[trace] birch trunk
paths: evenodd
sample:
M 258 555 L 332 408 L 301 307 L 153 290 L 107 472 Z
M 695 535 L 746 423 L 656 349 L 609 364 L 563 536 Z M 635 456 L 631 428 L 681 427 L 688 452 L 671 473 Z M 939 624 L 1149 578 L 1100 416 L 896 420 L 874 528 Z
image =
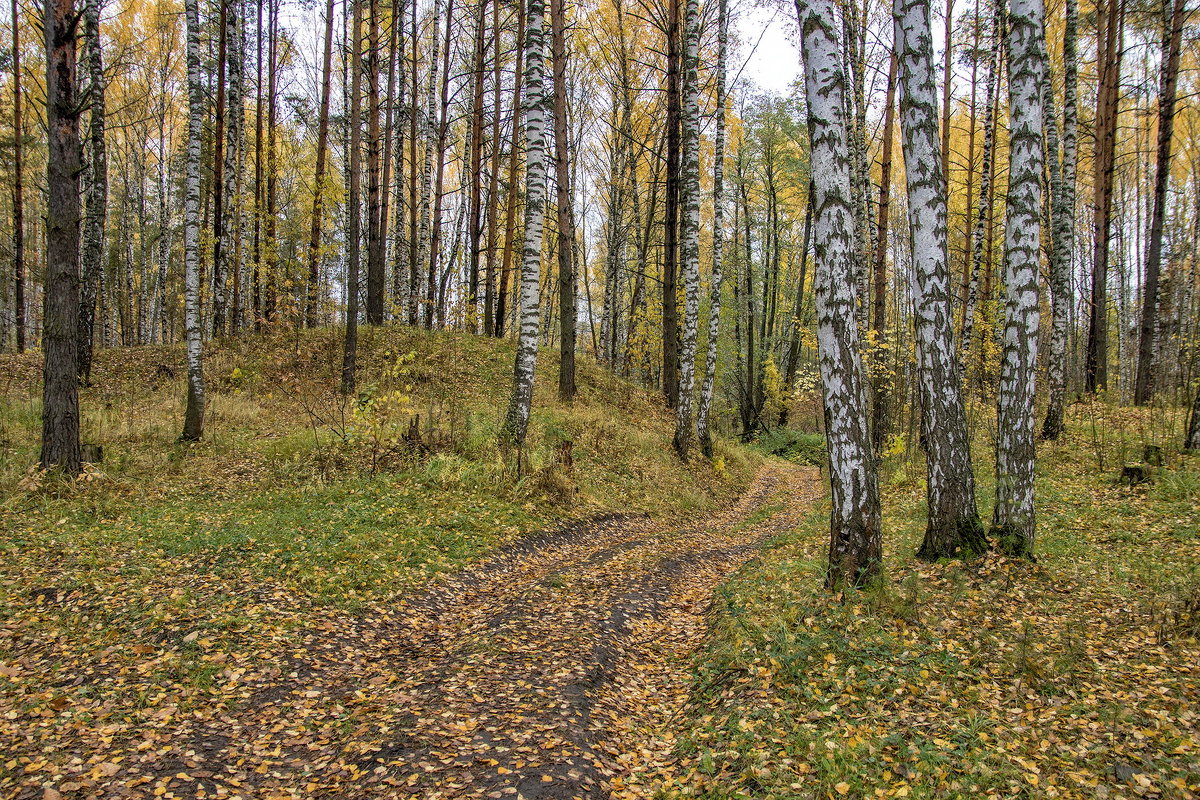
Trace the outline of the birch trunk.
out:
M 525 38 L 525 72 L 526 196 L 521 278 L 520 321 L 512 394 L 502 433 L 503 438 L 519 449 L 523 447 L 527 434 L 531 410 L 540 324 L 539 289 L 547 174 L 546 155 L 546 118 L 544 84 L 544 0 L 528 0 Z
M 200 230 L 200 173 L 202 122 L 205 111 L 205 92 L 201 73 L 199 0 L 185 0 L 186 26 L 186 52 L 188 95 L 188 114 L 185 168 L 184 247 L 185 283 L 185 329 L 187 360 L 187 402 L 182 437 L 183 441 L 198 441 L 203 435 L 205 392 L 202 357 L 202 330 L 200 300 L 199 240 Z
M 845 114 L 845 79 L 840 69 L 834 0 L 796 0 L 804 60 L 816 209 L 814 244 L 817 255 L 815 280 L 818 350 L 823 389 L 832 496 L 831 531 L 827 585 L 832 589 L 847 584 L 864 584 L 879 572 L 881 554 L 881 523 L 877 475 L 867 422 L 867 399 L 856 324 L 853 273 L 853 211 L 850 206 L 850 172 Z
M 676 425 L 673 443 L 676 454 L 687 460 L 692 441 L 695 370 L 699 305 L 699 252 L 700 198 L 699 156 L 700 138 L 700 99 L 699 68 L 701 25 L 699 0 L 686 0 L 684 12 L 684 36 L 682 101 L 682 179 L 681 192 L 680 263 L 684 288 L 683 326 L 679 352 L 678 393 L 676 408 Z
M 216 112 L 213 135 L 213 177 L 212 181 L 213 203 L 213 257 L 211 277 L 212 335 L 216 338 L 224 333 L 225 309 L 225 255 L 223 251 L 226 241 L 224 233 L 225 213 L 224 149 L 226 132 L 226 107 L 227 85 L 226 76 L 229 39 L 229 0 L 218 0 L 218 40 L 216 90 Z
M 718 0 L 718 47 L 716 71 L 716 125 L 713 172 L 713 205 L 712 264 L 708 329 L 704 376 L 697 411 L 697 434 L 702 453 L 710 460 L 714 455 L 710 424 L 710 416 L 716 370 L 721 308 L 723 272 L 722 267 L 724 236 L 724 188 L 725 120 L 727 107 L 726 84 L 726 65 L 728 46 L 728 0 Z M 803 296 L 803 267 L 798 294 Z M 795 345 L 793 345 L 789 365 L 794 363 Z M 797 318 L 792 323 L 797 330 L 800 323 Z
M 1070 308 L 1073 301 L 1071 279 L 1073 270 L 1076 198 L 1078 103 L 1077 97 L 1078 67 L 1077 37 L 1078 11 L 1077 0 L 1066 0 L 1063 48 L 1064 72 L 1064 99 L 1061 142 L 1062 156 L 1058 190 L 1052 198 L 1053 212 L 1052 219 L 1053 233 L 1051 269 L 1052 323 L 1047 366 L 1048 404 L 1041 436 L 1047 440 L 1057 440 L 1063 431 L 1063 411 L 1066 388 L 1066 356 Z M 1048 81 L 1047 92 L 1053 92 Z
M 102 5 L 102 0 L 86 0 L 84 20 L 90 100 L 89 129 L 90 160 L 87 173 L 86 212 L 84 228 L 79 326 L 79 351 L 78 374 L 81 384 L 89 386 L 93 357 L 97 295 L 103 270 L 104 234 L 107 205 L 107 163 L 105 143 L 105 83 L 99 22 Z
M 918 556 L 932 560 L 983 551 L 987 544 L 977 510 L 967 425 L 962 399 L 961 372 L 957 367 L 953 333 L 948 254 L 948 224 L 945 162 L 939 135 L 937 99 L 929 5 L 921 0 L 895 0 L 895 40 L 901 89 L 900 117 L 908 199 L 918 381 L 926 451 L 928 523 Z
M 992 532 L 1002 550 L 1011 555 L 1032 557 L 1034 542 L 1035 395 L 1039 308 L 1038 292 L 1041 222 L 1042 179 L 1044 162 L 1042 101 L 1044 80 L 1043 0 L 1010 0 L 1008 51 L 1010 126 L 1009 185 L 1006 207 L 1005 246 L 1005 318 L 997 406 L 996 496 Z
M 227 37 L 229 43 L 225 149 L 223 174 L 225 182 L 225 218 L 221 228 L 225 241 L 221 250 L 223 257 L 222 273 L 225 277 L 225 284 L 232 289 L 229 324 L 235 334 L 241 327 L 243 255 L 242 245 L 243 221 L 241 188 L 245 143 L 245 111 L 244 106 L 246 93 L 245 74 L 245 6 L 242 0 L 231 0 L 227 16 Z M 219 320 L 214 310 L 214 334 L 225 327 L 225 290 L 222 297 L 222 314 Z

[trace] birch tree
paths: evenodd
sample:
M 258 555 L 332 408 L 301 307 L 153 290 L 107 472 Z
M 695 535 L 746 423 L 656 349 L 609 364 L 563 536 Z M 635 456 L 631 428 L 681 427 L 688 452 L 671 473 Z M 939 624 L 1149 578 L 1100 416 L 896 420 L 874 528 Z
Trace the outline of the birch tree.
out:
M 71 476 L 80 472 L 79 412 L 77 370 L 78 362 L 78 320 L 80 297 L 80 230 L 81 226 L 79 108 L 76 54 L 76 26 L 78 21 L 74 0 L 45 0 L 44 23 L 46 54 L 46 119 L 48 140 L 45 290 L 43 317 L 43 389 L 41 465 L 44 469 L 59 468 Z
M 21 66 L 20 23 L 18 0 L 12 0 L 11 7 L 12 40 L 13 142 L 13 190 L 12 194 L 13 214 L 12 236 L 15 327 L 15 345 L 18 353 L 24 352 L 26 345 L 25 272 L 23 161 L 24 130 L 23 115 L 23 102 Z
M 99 286 L 103 270 L 104 232 L 107 204 L 107 162 L 105 144 L 105 86 L 100 29 L 101 0 L 85 0 L 87 4 L 83 13 L 88 78 L 89 122 L 88 142 L 90 154 L 87 172 L 86 211 L 84 224 L 79 322 L 79 348 L 78 377 L 83 386 L 90 383 L 94 344 L 95 316 Z
M 710 305 L 704 376 L 697 409 L 697 434 L 702 453 L 709 458 L 713 458 L 713 445 L 710 427 L 710 416 L 716 370 L 721 307 L 723 274 L 722 265 L 724 237 L 724 189 L 725 121 L 728 102 L 726 92 L 726 65 L 728 46 L 728 0 L 718 0 L 718 46 L 716 70 L 716 123 L 713 174 L 713 201 L 712 268 L 710 283 Z M 798 293 L 803 295 L 803 277 Z
M 929 4 L 920 0 L 895 0 L 895 43 L 901 88 L 900 119 L 908 198 L 919 391 L 926 452 L 928 521 L 919 557 L 933 559 L 980 552 L 987 546 L 976 505 L 967 426 L 962 399 L 961 374 L 956 364 L 949 280 L 946 179 L 939 126 Z
M 200 172 L 202 121 L 205 111 L 205 90 L 201 74 L 199 0 L 185 0 L 186 30 L 186 60 L 188 91 L 188 113 L 185 167 L 184 248 L 185 282 L 185 327 L 187 362 L 187 400 L 182 437 L 186 441 L 196 441 L 202 438 L 205 396 L 202 354 L 202 338 L 200 304 L 200 275 L 199 262 L 201 201 Z
M 335 0 L 327 0 L 325 21 L 319 118 L 313 197 L 307 257 L 308 263 L 304 305 L 304 323 L 309 328 L 317 326 L 317 312 L 319 285 L 319 264 L 324 202 L 324 185 L 328 146 L 330 101 L 332 73 L 333 31 Z M 394 21 L 394 25 L 399 25 L 400 21 Z
M 1034 485 L 1035 452 L 1034 411 L 1039 311 L 1038 288 L 1043 166 L 1044 162 L 1042 105 L 1044 73 L 1043 0 L 1010 0 L 1008 49 L 1010 128 L 1009 187 L 1006 206 L 1005 254 L 1005 319 L 997 403 L 996 496 L 992 532 L 1002 550 L 1011 555 L 1032 557 L 1035 536 Z
M 1073 296 L 1071 280 L 1074 251 L 1076 195 L 1078 107 L 1078 48 L 1077 44 L 1078 0 L 1065 0 L 1065 27 L 1063 43 L 1064 83 L 1061 146 L 1062 154 L 1061 167 L 1052 170 L 1052 174 L 1057 174 L 1058 191 L 1051 190 L 1053 235 L 1050 266 L 1050 281 L 1052 297 L 1052 323 L 1047 364 L 1048 404 L 1041 436 L 1047 440 L 1057 440 L 1063 431 L 1063 409 L 1066 390 L 1066 358 L 1069 318 Z M 1046 81 L 1046 91 L 1051 97 L 1053 91 L 1051 81 Z M 1058 158 L 1051 148 L 1049 157 Z
M 518 340 L 511 397 L 502 432 L 503 438 L 517 448 L 523 447 L 526 438 L 531 410 L 540 324 L 539 291 L 547 174 L 546 153 L 546 117 L 544 83 L 544 0 L 527 0 L 527 13 L 524 56 L 525 60 L 524 89 L 526 98 L 524 111 L 526 144 L 525 167 L 526 194 L 522 256 Z
M 221 174 L 224 180 L 222 214 L 219 232 L 223 242 L 219 250 L 221 263 L 214 273 L 213 336 L 221 335 L 225 330 L 230 290 L 233 296 L 232 311 L 233 330 L 237 330 L 240 315 L 241 251 L 241 205 L 240 194 L 242 155 L 244 143 L 245 57 L 243 15 L 244 9 L 242 0 L 230 0 L 225 15 L 227 50 L 226 64 L 227 76 L 224 145 Z M 222 277 L 221 290 L 217 291 L 216 281 L 218 272 Z
M 826 583 L 831 589 L 847 584 L 864 584 L 879 572 L 881 553 L 881 524 L 876 463 L 872 453 L 867 421 L 867 397 L 856 324 L 853 269 L 854 217 L 850 202 L 850 169 L 846 128 L 845 79 L 840 67 L 835 0 L 796 0 L 805 67 L 815 208 L 819 209 L 814 221 L 815 272 L 818 354 L 822 379 L 832 501 L 829 564 Z
M 682 161 L 680 263 L 684 288 L 684 310 L 678 374 L 678 400 L 676 406 L 676 426 L 673 442 L 676 453 L 686 460 L 690 449 L 693 432 L 693 412 L 699 301 L 699 244 L 700 206 L 699 150 L 700 142 L 699 79 L 700 17 L 699 0 L 686 0 L 684 12 L 684 40 L 682 100 Z

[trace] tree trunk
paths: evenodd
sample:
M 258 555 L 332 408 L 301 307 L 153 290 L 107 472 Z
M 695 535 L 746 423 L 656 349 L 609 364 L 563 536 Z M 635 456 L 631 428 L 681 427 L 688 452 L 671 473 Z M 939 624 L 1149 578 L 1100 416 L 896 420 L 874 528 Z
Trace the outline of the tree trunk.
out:
M 371 325 L 383 324 L 385 286 L 382 241 L 383 231 L 380 224 L 381 192 L 381 170 L 380 67 L 379 0 L 369 0 L 368 7 L 366 75 L 367 81 L 367 221 L 366 320 Z
M 245 75 L 245 6 L 242 0 L 231 0 L 227 15 L 228 56 L 226 60 L 228 73 L 224 170 L 225 219 L 221 227 L 225 242 L 222 248 L 224 285 L 232 289 L 232 299 L 229 322 L 231 330 L 236 334 L 242 323 L 242 272 L 243 206 L 241 193 L 245 143 L 244 125 Z M 225 327 L 225 298 L 230 292 L 226 288 L 221 295 L 222 317 L 219 321 L 214 309 L 214 332 Z
M 977 510 L 967 425 L 962 398 L 961 373 L 957 367 L 951 307 L 945 160 L 938 138 L 937 102 L 929 5 L 921 0 L 895 0 L 895 41 L 901 86 L 901 128 L 908 197 L 917 369 L 926 452 L 928 523 L 918 556 L 929 560 L 979 553 L 988 546 Z
M 873 334 L 870 353 L 872 360 L 871 380 L 872 388 L 872 441 L 874 454 L 879 457 L 884 448 L 889 426 L 891 383 L 892 377 L 885 370 L 888 351 L 886 344 L 886 276 L 894 121 L 895 93 L 898 64 L 895 44 L 889 62 L 885 104 L 878 208 L 876 245 L 873 262 L 873 285 L 871 328 Z
M 704 376 L 697 411 L 697 432 L 700 448 L 705 457 L 713 459 L 714 451 L 709 419 L 716 374 L 723 278 L 724 204 L 725 119 L 728 102 L 726 92 L 726 66 L 728 46 L 728 0 L 718 0 L 718 46 L 716 70 L 716 126 L 713 171 L 713 204 L 712 267 L 710 282 L 710 302 Z M 798 294 L 803 296 L 803 267 Z M 800 324 L 798 319 L 793 321 L 794 330 L 798 330 Z
M 279 0 L 267 0 L 269 16 L 268 25 L 268 52 L 267 133 L 265 196 L 265 235 L 266 267 L 263 310 L 265 323 L 269 326 L 275 323 L 278 299 L 279 271 L 279 248 L 276 234 L 277 228 L 277 91 L 278 69 L 278 34 Z
M 212 336 L 217 337 L 224 333 L 225 321 L 225 256 L 223 250 L 226 243 L 223 231 L 225 220 L 224 198 L 225 184 L 224 175 L 225 161 L 224 157 L 226 97 L 226 74 L 228 47 L 228 8 L 230 0 L 218 0 L 218 42 L 216 88 L 216 113 L 213 137 L 214 150 L 213 161 L 213 263 L 211 277 L 212 311 Z
M 362 7 L 362 0 L 347 0 L 352 6 L 352 27 L 350 47 L 351 93 L 349 101 L 349 121 L 348 190 L 347 194 L 348 212 L 345 332 L 341 384 L 341 392 L 346 395 L 353 394 L 356 385 L 357 329 L 358 324 L 361 223 L 361 155 Z
M 576 275 L 574 259 L 575 233 L 571 192 L 572 188 L 569 155 L 567 93 L 567 58 L 565 0 L 550 0 L 550 14 L 552 31 L 553 101 L 555 157 L 557 249 L 559 271 L 560 363 L 558 386 L 560 400 L 572 402 L 576 393 L 575 368 L 576 324 Z
M 862 585 L 879 573 L 881 553 L 881 521 L 876 467 L 867 422 L 867 399 L 856 324 L 853 273 L 853 211 L 850 206 L 850 176 L 845 115 L 845 78 L 841 72 L 834 0 L 796 0 L 801 33 L 812 150 L 814 201 L 818 212 L 815 223 L 817 338 L 823 388 L 832 493 L 831 535 L 826 585 L 832 589 L 847 584 Z
M 80 160 L 79 105 L 76 58 L 76 14 L 73 0 L 46 0 L 44 21 L 47 72 L 46 79 L 48 152 L 45 290 L 43 318 L 43 391 L 41 468 L 59 468 L 71 476 L 80 472 L 78 381 L 78 319 L 80 299 Z
M 188 116 L 185 170 L 184 249 L 185 281 L 185 327 L 187 358 L 187 402 L 181 440 L 197 441 L 203 436 L 205 394 L 202 355 L 202 328 L 200 303 L 201 281 L 199 268 L 201 183 L 200 173 L 202 122 L 205 111 L 204 87 L 201 73 L 199 0 L 185 0 L 187 49 Z
M 513 390 L 502 433 L 503 438 L 519 449 L 523 447 L 528 429 L 533 393 L 540 323 L 539 288 L 547 173 L 544 77 L 544 0 L 528 0 L 525 39 L 525 79 L 526 187 L 525 222 L 521 284 L 520 326 L 514 371 Z
M 1035 393 L 1039 311 L 1038 295 L 1042 186 L 1044 164 L 1042 103 L 1044 79 L 1043 0 L 1010 0 L 1008 52 L 1010 129 L 1009 188 L 1007 195 L 1005 237 L 1005 323 L 997 404 L 996 498 L 992 532 L 1002 550 L 1010 555 L 1032 557 L 1034 543 Z
M 1073 272 L 1076 199 L 1077 135 L 1078 102 L 1077 97 L 1078 67 L 1077 40 L 1078 8 L 1077 0 L 1066 0 L 1063 48 L 1064 74 L 1064 101 L 1061 146 L 1062 152 L 1059 189 L 1053 216 L 1053 257 L 1051 261 L 1052 321 L 1047 372 L 1049 399 L 1041 436 L 1047 440 L 1057 440 L 1063 431 L 1063 410 L 1066 391 L 1066 356 L 1069 319 L 1072 303 L 1072 276 Z M 1049 80 L 1046 91 L 1053 92 Z
M 17 352 L 24 352 L 26 345 L 25 274 L 23 164 L 24 127 L 22 109 L 20 25 L 18 0 L 12 0 L 11 8 L 13 59 L 13 173 L 13 228 L 12 232 L 15 327 L 15 341 Z
M 321 230 L 323 219 L 323 195 L 328 146 L 333 44 L 333 29 L 335 0 L 327 0 L 322 69 L 322 77 L 316 160 L 314 179 L 313 202 L 308 249 L 308 265 L 304 315 L 305 325 L 310 328 L 317 326 L 317 310 L 319 287 L 319 270 L 321 243 Z
M 107 163 L 105 141 L 105 83 L 99 22 L 102 4 L 102 0 L 85 0 L 84 19 L 90 101 L 89 128 L 90 161 L 87 172 L 86 213 L 84 228 L 84 244 L 82 256 L 81 299 L 79 315 L 79 350 L 78 377 L 82 385 L 90 385 L 95 333 L 95 315 L 99 285 L 103 270 L 104 234 L 107 206 Z
M 1085 387 L 1088 392 L 1102 391 L 1107 385 L 1108 315 L 1107 283 L 1108 277 L 1116 128 L 1123 40 L 1125 0 L 1103 0 L 1105 9 L 1098 13 L 1098 69 L 1100 73 L 1097 93 L 1096 130 L 1093 187 L 1093 263 L 1088 337 L 1085 358 Z
M 666 167 L 666 186 L 662 297 L 662 387 L 668 407 L 674 409 L 678 401 L 678 319 L 677 296 L 678 229 L 680 169 L 680 116 L 681 112 L 680 41 L 680 21 L 682 0 L 668 0 L 668 17 L 666 34 L 667 82 L 666 138 L 667 142 Z
M 1177 85 L 1183 27 L 1186 14 L 1185 0 L 1174 0 L 1173 8 L 1168 15 L 1171 0 L 1163 0 L 1165 21 L 1162 45 L 1158 122 L 1157 158 L 1149 247 L 1143 291 L 1143 304 L 1140 324 L 1137 369 L 1134 403 L 1140 406 L 1148 403 L 1155 390 L 1155 361 L 1157 354 L 1160 269 L 1162 261 L 1163 233 L 1169 180 Z
M 678 394 L 676 408 L 676 425 L 673 443 L 677 455 L 684 460 L 688 458 L 693 432 L 693 410 L 699 302 L 700 200 L 699 152 L 700 146 L 700 95 L 699 72 L 701 25 L 699 0 L 685 0 L 682 105 L 682 170 L 681 201 L 682 211 L 680 252 L 685 301 L 683 327 L 679 357 Z
M 523 65 L 523 55 L 525 51 L 526 7 L 524 3 L 517 3 L 518 23 L 512 116 L 512 126 L 508 170 L 508 183 L 505 218 L 505 233 L 497 295 L 494 328 L 495 336 L 501 339 L 504 335 L 507 316 L 508 288 L 514 246 L 518 189 L 517 183 L 520 151 L 519 141 L 524 70 Z

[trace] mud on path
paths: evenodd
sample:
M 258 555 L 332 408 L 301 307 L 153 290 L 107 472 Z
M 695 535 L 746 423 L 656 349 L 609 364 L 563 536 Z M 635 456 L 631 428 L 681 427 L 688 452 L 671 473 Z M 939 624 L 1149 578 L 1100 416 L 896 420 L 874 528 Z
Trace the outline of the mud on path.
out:
M 382 611 L 358 617 L 326 609 L 310 608 L 299 636 L 283 639 L 269 669 L 241 676 L 241 701 L 220 710 L 162 718 L 158 736 L 144 731 L 145 742 L 170 740 L 170 746 L 150 748 L 131 739 L 108 780 L 101 773 L 75 797 L 305 798 L 648 798 L 652 790 L 633 777 L 671 761 L 670 724 L 683 709 L 689 686 L 689 657 L 703 641 L 713 589 L 753 555 L 765 539 L 793 527 L 821 493 L 817 470 L 773 463 L 762 469 L 738 503 L 681 528 L 665 527 L 643 516 L 612 515 L 521 540 L 424 594 Z

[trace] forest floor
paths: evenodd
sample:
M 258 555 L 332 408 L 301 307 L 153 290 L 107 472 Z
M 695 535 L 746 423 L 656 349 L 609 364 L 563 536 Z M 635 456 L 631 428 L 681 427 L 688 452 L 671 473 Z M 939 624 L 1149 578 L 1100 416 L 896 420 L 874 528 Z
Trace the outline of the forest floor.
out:
M 765 465 L 738 503 L 675 528 L 642 515 L 607 515 L 520 540 L 422 594 L 366 614 L 326 608 L 299 609 L 283 595 L 273 601 L 300 626 L 271 659 L 244 660 L 207 637 L 193 636 L 147 646 L 130 674 L 90 670 L 44 705 L 12 709 L 0 729 L 8 757 L 22 765 L 13 772 L 15 797 L 259 797 L 586 798 L 647 795 L 625 784 L 633 774 L 654 772 L 673 761 L 675 741 L 667 732 L 670 720 L 683 713 L 690 690 L 690 660 L 706 634 L 713 590 L 766 539 L 791 529 L 821 495 L 815 469 L 782 464 Z M 212 668 L 203 703 L 159 705 L 153 696 L 141 698 L 150 711 L 136 724 L 95 724 L 93 702 L 154 675 L 181 649 Z M 57 648 L 29 638 L 23 657 L 6 674 L 14 683 L 36 681 L 36 667 Z M 39 605 L 81 604 L 82 597 L 38 594 Z M 59 718 L 68 712 L 76 721 L 64 727 Z

